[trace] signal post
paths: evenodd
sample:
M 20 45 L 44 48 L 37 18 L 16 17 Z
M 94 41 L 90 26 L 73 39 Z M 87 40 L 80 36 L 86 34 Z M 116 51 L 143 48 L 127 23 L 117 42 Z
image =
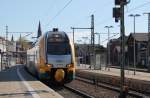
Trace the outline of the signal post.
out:
M 115 5 L 117 6 L 113 8 L 113 17 L 115 18 L 115 22 L 118 22 L 120 19 L 120 29 L 121 43 L 121 62 L 120 77 L 121 75 L 120 81 L 121 79 L 120 84 L 120 93 L 119 98 L 126 98 L 128 92 L 128 88 L 125 84 L 125 77 L 124 73 L 125 59 L 125 39 L 124 41 L 125 36 L 125 32 L 124 19 L 124 6 L 128 4 L 130 1 L 130 0 L 129 1 L 125 0 L 115 0 Z

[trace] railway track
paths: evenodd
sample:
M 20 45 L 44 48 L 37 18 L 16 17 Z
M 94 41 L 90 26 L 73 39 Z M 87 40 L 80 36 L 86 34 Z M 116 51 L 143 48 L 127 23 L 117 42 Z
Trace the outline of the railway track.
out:
M 63 85 L 47 85 L 61 95 L 65 98 L 118 98 L 119 94 L 120 91 L 118 87 L 114 87 L 114 86 L 102 83 L 97 83 L 99 82 L 95 80 L 91 80 L 79 77 L 76 77 L 76 80 L 75 80 L 70 83 Z M 127 96 L 127 98 L 150 98 L 150 97 L 146 96 L 143 95 L 136 92 L 130 91 Z
M 48 85 L 50 84 L 46 83 L 45 84 L 54 90 L 65 98 L 94 98 L 94 97 L 87 94 L 81 91 L 71 87 L 67 85 L 58 85 L 54 84 Z
M 76 93 L 82 97 L 83 98 L 93 98 L 95 97 L 91 96 L 90 95 L 76 89 L 68 86 L 66 84 L 64 87 L 69 90 L 70 90 L 75 93 Z
M 96 86 L 104 88 L 110 90 L 115 91 L 119 93 L 120 92 L 120 88 L 112 85 L 110 85 L 107 83 L 101 83 L 101 82 L 96 80 L 96 79 L 91 80 L 80 77 L 76 77 L 76 80 L 82 81 Z M 150 98 L 150 97 L 141 93 L 131 90 L 129 90 L 128 94 L 129 98 Z M 127 98 L 128 98 L 128 97 L 127 96 Z

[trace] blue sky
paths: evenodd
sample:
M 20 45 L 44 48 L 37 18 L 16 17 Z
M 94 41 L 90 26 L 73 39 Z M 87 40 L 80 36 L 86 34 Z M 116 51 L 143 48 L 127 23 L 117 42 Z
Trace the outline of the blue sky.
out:
M 115 23 L 113 18 L 112 17 L 112 9 L 114 6 L 114 0 L 72 0 L 72 1 L 56 18 L 57 13 L 71 0 L 0 0 L 1 1 L 0 6 L 0 31 L 1 36 L 5 36 L 5 27 L 7 24 L 9 28 L 9 32 L 35 32 L 36 35 L 39 19 L 41 22 L 42 31 L 45 32 L 49 30 L 52 30 L 52 28 L 57 27 L 62 31 L 68 32 L 72 32 L 73 31 L 69 28 L 72 27 L 90 27 L 90 18 L 91 14 L 95 14 L 95 32 L 106 33 L 107 33 L 107 29 L 103 26 L 110 25 L 114 26 L 114 28 L 112 28 L 110 32 L 113 33 L 119 33 L 119 23 Z M 147 32 L 147 16 L 142 14 L 145 12 L 150 12 L 150 1 L 148 0 L 131 0 L 130 4 L 128 4 L 125 8 L 125 27 L 126 35 L 129 35 L 130 32 L 133 32 L 133 18 L 127 16 L 132 13 L 135 14 L 141 14 L 141 17 L 136 18 L 136 32 Z M 75 38 L 76 40 L 81 39 L 82 41 L 82 37 L 88 36 L 90 39 L 90 31 L 88 30 L 75 30 Z M 106 45 L 107 41 L 107 34 L 102 34 L 101 37 L 101 44 Z M 16 40 L 20 36 L 16 34 L 14 34 Z M 112 38 L 116 38 L 120 36 L 118 35 L 114 37 Z M 9 38 L 10 38 L 12 34 L 9 34 Z M 96 37 L 96 44 L 97 42 L 97 35 Z M 26 34 L 22 34 L 23 37 Z M 27 37 L 30 39 L 31 36 Z M 71 36 L 71 33 L 68 34 Z M 110 35 L 113 36 L 113 34 Z

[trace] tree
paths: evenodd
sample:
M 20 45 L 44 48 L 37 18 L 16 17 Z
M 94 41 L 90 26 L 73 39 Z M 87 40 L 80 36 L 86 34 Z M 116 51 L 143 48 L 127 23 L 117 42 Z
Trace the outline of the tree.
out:
M 17 41 L 17 44 L 21 47 L 19 47 L 21 51 L 24 51 L 30 48 L 29 47 L 28 41 L 25 37 L 21 37 L 21 34 L 20 37 Z

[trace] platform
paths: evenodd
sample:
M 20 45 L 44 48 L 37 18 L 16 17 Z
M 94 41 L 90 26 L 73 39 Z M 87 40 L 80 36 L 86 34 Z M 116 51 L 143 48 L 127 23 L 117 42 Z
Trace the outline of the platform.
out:
M 23 65 L 15 65 L 17 66 L 12 66 L 8 69 L 6 69 L 0 72 L 0 98 L 63 98 L 63 97 L 50 88 L 45 85 L 39 81 L 37 80 L 32 76 L 28 74 L 25 70 Z
M 120 69 L 112 68 L 106 68 L 105 70 L 105 67 L 102 67 L 101 71 L 100 69 L 95 70 L 92 68 L 91 70 L 89 67 L 90 65 L 81 64 L 80 66 L 77 66 L 77 69 L 81 69 L 85 71 L 97 73 L 111 75 L 116 76 L 120 76 Z M 125 70 L 125 77 L 139 80 L 150 81 L 150 73 L 144 72 L 135 71 L 136 74 L 134 76 L 134 71 L 129 70 Z M 108 70 L 109 69 L 111 70 Z
M 120 80 L 121 82 L 120 73 L 120 69 L 111 68 L 110 67 L 108 71 L 108 68 L 102 67 L 101 71 L 100 69 L 95 70 L 88 65 L 84 65 L 86 64 L 78 66 L 77 65 L 76 76 L 81 77 L 83 77 L 87 79 L 93 80 L 93 82 L 95 81 L 99 81 L 103 83 L 105 83 L 118 87 L 120 87 Z M 146 72 L 142 72 L 136 71 L 136 73 L 134 76 L 134 71 L 129 70 L 125 70 L 125 80 L 124 85 L 128 87 L 128 88 L 138 92 L 140 92 L 138 91 L 142 92 L 142 93 L 147 95 L 147 93 L 149 97 L 150 93 L 150 73 Z

